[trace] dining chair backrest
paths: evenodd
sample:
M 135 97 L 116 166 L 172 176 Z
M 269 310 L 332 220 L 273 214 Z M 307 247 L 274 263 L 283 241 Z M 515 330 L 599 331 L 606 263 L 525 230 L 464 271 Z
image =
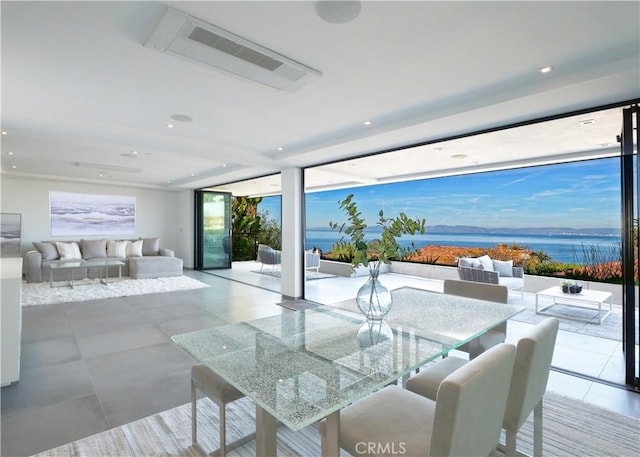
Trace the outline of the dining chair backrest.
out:
M 508 287 L 501 285 L 491 284 L 459 280 L 446 279 L 444 282 L 444 293 L 458 296 L 502 303 L 508 303 Z M 473 359 L 489 348 L 495 345 L 505 341 L 507 328 L 506 321 L 477 338 L 459 347 L 458 350 L 469 353 L 469 357 Z
M 549 317 L 539 323 L 526 335 L 517 342 L 517 352 L 504 421 L 504 428 L 508 430 L 517 431 L 541 400 L 546 389 L 559 325 L 558 318 Z
M 485 352 L 445 378 L 440 386 L 437 395 L 429 456 L 486 456 L 493 452 L 498 442 L 506 407 L 510 381 L 515 359 L 515 346 L 503 343 Z
M 444 282 L 444 293 L 447 294 L 496 302 L 503 303 L 508 303 L 508 289 L 506 286 L 491 284 L 468 281 L 447 279 Z

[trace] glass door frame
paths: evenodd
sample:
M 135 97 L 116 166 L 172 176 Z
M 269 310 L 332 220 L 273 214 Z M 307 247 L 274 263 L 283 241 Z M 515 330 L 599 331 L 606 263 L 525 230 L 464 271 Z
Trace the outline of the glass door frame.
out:
M 637 337 L 635 329 L 636 311 L 639 307 L 635 281 L 635 265 L 640 256 L 640 244 L 635 247 L 634 236 L 634 231 L 638 229 L 636 221 L 640 212 L 640 198 L 638 194 L 640 187 L 640 163 L 634 150 L 638 143 L 640 110 L 637 104 L 623 110 L 622 132 L 619 140 L 621 144 L 621 175 L 622 231 L 623 312 L 623 348 L 625 364 L 625 384 L 635 389 L 640 389 L 640 380 L 638 376 L 640 372 L 640 361 L 636 362 L 636 349 L 635 342 Z M 634 181 L 634 158 L 636 168 Z
M 195 222 L 194 227 L 194 269 L 199 270 L 220 269 L 231 268 L 232 262 L 231 229 L 231 200 L 232 194 L 225 192 L 201 190 L 195 190 L 194 207 Z M 206 266 L 204 261 L 206 244 L 205 242 L 204 223 L 205 216 L 204 211 L 205 195 L 218 195 L 223 196 L 225 200 L 224 229 L 228 241 L 226 247 L 228 253 L 227 262 L 223 265 L 212 267 Z

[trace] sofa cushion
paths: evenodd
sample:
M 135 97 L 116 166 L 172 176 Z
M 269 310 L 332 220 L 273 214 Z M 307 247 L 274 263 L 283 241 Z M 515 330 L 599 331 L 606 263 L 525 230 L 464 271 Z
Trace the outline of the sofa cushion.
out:
M 86 240 L 82 239 L 80 245 L 81 246 L 82 258 L 86 259 L 101 258 L 107 258 L 107 239 L 97 240 Z
M 174 276 L 181 276 L 183 273 L 183 263 L 182 259 L 174 257 L 152 256 L 146 257 L 132 257 L 128 259 L 129 267 L 129 275 L 135 279 L 141 279 Z
M 513 269 L 512 271 L 513 264 L 512 260 L 507 261 L 493 260 L 493 266 L 495 271 L 502 277 L 513 277 Z
M 56 246 L 53 242 L 33 242 L 35 249 L 40 253 L 42 257 L 42 261 L 55 260 L 59 259 L 59 255 L 58 250 Z
M 477 260 L 481 265 L 484 270 L 489 271 L 494 271 L 493 263 L 491 258 L 487 255 L 483 255 L 485 256 L 478 257 Z
M 129 257 L 140 257 L 143 255 L 142 252 L 143 240 L 137 240 L 133 241 L 128 241 L 128 242 L 126 250 L 126 256 Z
M 475 268 L 480 268 L 481 264 L 480 263 L 476 258 L 462 257 L 458 259 L 458 266 L 464 267 Z
M 106 244 L 106 249 L 107 257 L 112 258 L 126 258 L 126 252 L 128 241 L 117 241 L 109 240 Z
M 499 277 L 499 285 L 503 285 L 509 288 L 510 289 L 520 289 L 524 287 L 524 281 L 522 278 L 516 277 L 501 277 L 503 276 Z
M 82 259 L 80 249 L 77 242 L 55 242 L 60 258 L 60 260 L 78 260 Z
M 142 256 L 155 256 L 159 255 L 159 236 L 154 238 L 142 238 L 143 243 L 142 244 Z

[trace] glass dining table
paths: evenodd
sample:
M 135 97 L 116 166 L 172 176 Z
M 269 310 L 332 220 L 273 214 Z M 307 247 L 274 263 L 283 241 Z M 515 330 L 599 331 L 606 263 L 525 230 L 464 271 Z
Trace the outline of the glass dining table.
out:
M 261 456 L 275 456 L 278 421 L 293 430 L 299 430 L 326 417 L 326 438 L 322 443 L 322 455 L 339 455 L 338 436 L 340 409 L 384 386 L 398 381 L 419 367 L 480 336 L 522 311 L 523 307 L 460 297 L 406 287 L 392 291 L 394 306 L 384 321 L 369 322 L 358 312 L 355 304 L 345 303 L 342 307 L 322 306 L 296 311 L 285 310 L 279 315 L 172 336 L 172 341 L 254 401 L 256 406 L 256 455 Z

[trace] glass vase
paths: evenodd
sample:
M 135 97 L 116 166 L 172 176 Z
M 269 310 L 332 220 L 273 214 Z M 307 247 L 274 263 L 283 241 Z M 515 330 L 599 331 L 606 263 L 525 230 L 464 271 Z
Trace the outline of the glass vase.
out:
M 361 312 L 365 315 L 368 320 L 375 321 L 382 320 L 385 315 L 389 312 L 392 306 L 392 299 L 390 291 L 382 284 L 378 278 L 378 269 L 371 270 L 367 281 L 358 291 L 356 298 L 357 305 Z

